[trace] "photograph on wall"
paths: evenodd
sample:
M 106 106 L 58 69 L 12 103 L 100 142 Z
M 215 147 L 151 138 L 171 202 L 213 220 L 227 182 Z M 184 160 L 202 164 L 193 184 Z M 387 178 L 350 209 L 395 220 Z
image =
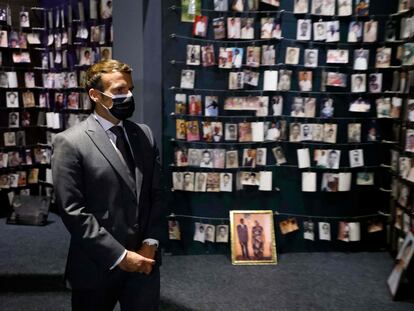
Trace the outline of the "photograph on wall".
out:
M 195 18 L 195 16 L 197 16 L 201 15 L 201 0 L 181 0 L 181 21 L 184 22 L 194 22 Z
M 338 2 L 338 15 L 341 16 L 348 16 L 352 15 L 352 0 L 341 0 L 339 1 Z
M 197 15 L 196 17 L 195 15 L 195 19 L 193 27 L 193 36 L 204 38 L 207 34 L 208 21 L 208 17 L 206 16 L 201 16 Z
M 366 42 L 376 42 L 377 40 L 377 34 L 378 26 L 378 22 L 376 21 L 371 20 L 364 23 L 363 41 Z
M 228 0 L 214 0 L 214 10 L 217 11 L 227 11 L 228 9 Z
M 369 8 L 370 0 L 355 0 L 355 15 L 360 16 L 368 16 L 369 14 Z
M 240 17 L 231 17 L 227 18 L 227 38 L 230 39 L 240 39 L 241 37 L 241 21 Z
M 217 17 L 219 18 L 214 18 L 212 23 L 213 25 L 214 39 L 218 40 L 226 38 L 226 23 L 224 17 Z
M 305 41 L 309 41 L 311 38 L 311 31 L 312 27 L 311 20 L 309 19 L 298 19 L 297 22 L 297 30 L 296 39 L 298 40 Z
M 216 65 L 215 58 L 214 46 L 210 44 L 210 45 L 203 46 L 201 47 L 202 65 L 203 67 L 207 67 Z
M 397 295 L 398 291 L 403 279 L 404 279 L 405 273 L 407 269 L 411 263 L 414 252 L 414 236 L 412 233 L 408 233 L 405 238 L 403 243 L 400 248 L 398 254 L 396 258 L 396 264 L 393 269 L 387 281 L 388 287 L 393 298 L 395 299 Z
M 241 39 L 254 39 L 254 18 L 242 18 L 241 21 Z
M 391 59 L 391 55 L 392 49 L 390 48 L 382 47 L 377 49 L 376 58 L 376 68 L 388 68 L 390 65 Z
M 363 23 L 358 21 L 352 21 L 349 25 L 349 27 L 347 39 L 348 42 L 358 42 L 362 41 L 362 37 Z
M 309 0 L 295 0 L 294 3 L 294 13 L 297 14 L 304 14 L 308 13 L 309 4 Z
M 304 56 L 304 66 L 307 67 L 316 68 L 318 65 L 318 54 L 319 50 L 317 49 L 305 49 Z
M 349 51 L 345 49 L 328 49 L 327 54 L 326 62 L 328 63 L 335 64 L 347 64 L 349 61 Z
M 279 7 L 280 5 L 280 1 L 278 0 L 261 0 L 262 3 L 264 3 L 268 4 L 272 6 Z
M 354 63 L 353 68 L 356 70 L 367 70 L 368 68 L 369 54 L 369 50 L 365 49 L 361 49 L 357 50 L 354 50 Z
M 340 24 L 338 20 L 333 20 L 335 21 L 327 21 L 326 24 L 326 42 L 338 42 L 340 39 Z
M 325 41 L 326 39 L 326 23 L 321 21 L 322 22 L 317 22 L 313 23 L 313 37 L 314 41 Z
M 271 264 L 277 264 L 275 236 L 273 218 L 273 211 L 269 210 L 255 211 L 240 211 L 234 210 L 230 212 L 231 238 L 231 244 L 232 264 L 237 265 L 248 265 Z
M 195 70 L 183 69 L 181 73 L 181 78 L 180 87 L 184 89 L 192 89 L 194 88 L 195 78 Z
M 285 64 L 297 65 L 299 61 L 299 59 L 300 49 L 295 47 L 287 47 L 286 50 Z
M 222 224 L 216 226 L 216 242 L 219 243 L 228 243 L 229 237 L 229 226 L 227 225 Z

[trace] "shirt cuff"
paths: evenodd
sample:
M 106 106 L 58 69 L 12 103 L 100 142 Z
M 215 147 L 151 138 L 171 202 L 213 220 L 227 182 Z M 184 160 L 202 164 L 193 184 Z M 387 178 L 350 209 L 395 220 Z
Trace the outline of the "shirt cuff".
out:
M 149 238 L 144 240 L 143 239 L 143 243 L 145 243 L 151 246 L 154 245 L 158 248 L 159 244 L 159 241 L 154 239 Z
M 123 253 L 118 259 L 110 268 L 110 270 L 113 270 L 125 257 L 127 253 L 127 252 L 126 248 Z

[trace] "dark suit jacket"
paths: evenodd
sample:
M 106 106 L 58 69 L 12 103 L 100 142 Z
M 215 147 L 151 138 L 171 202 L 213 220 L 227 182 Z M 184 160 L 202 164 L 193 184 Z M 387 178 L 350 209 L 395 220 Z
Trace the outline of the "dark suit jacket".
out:
M 88 119 L 69 129 L 56 135 L 53 145 L 52 168 L 56 198 L 62 219 L 71 235 L 70 247 L 66 267 L 66 278 L 73 289 L 87 289 L 95 287 L 111 273 L 110 268 L 122 254 L 125 249 L 138 250 L 143 240 L 149 238 L 161 240 L 161 202 L 160 167 L 158 149 L 153 141 L 151 132 L 147 126 L 124 120 L 124 124 L 135 160 L 136 168 L 136 182 L 132 177 L 127 167 L 122 162 L 101 125 L 100 126 L 92 114 Z

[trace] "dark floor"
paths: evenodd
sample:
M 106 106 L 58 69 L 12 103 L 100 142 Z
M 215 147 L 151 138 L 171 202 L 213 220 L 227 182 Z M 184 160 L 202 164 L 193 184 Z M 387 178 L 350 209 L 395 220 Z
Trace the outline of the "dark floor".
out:
M 280 255 L 278 266 L 232 266 L 228 257 L 219 255 L 191 256 L 165 256 L 163 261 L 161 299 L 162 310 L 327 310 L 414 310 L 414 294 L 411 302 L 392 302 L 386 286 L 386 279 L 392 267 L 392 260 L 387 252 L 379 253 L 293 253 Z M 70 293 L 64 290 L 61 281 L 67 249 L 68 236 L 62 227 L 59 219 L 52 215 L 50 225 L 43 228 L 7 226 L 0 219 L 0 311 L 28 310 L 55 311 L 70 310 Z

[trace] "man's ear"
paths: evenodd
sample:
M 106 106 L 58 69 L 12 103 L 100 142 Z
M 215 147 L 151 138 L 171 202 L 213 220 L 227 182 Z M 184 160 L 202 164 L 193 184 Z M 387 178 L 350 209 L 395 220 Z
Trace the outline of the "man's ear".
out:
M 91 88 L 88 93 L 91 99 L 96 103 L 100 100 L 100 97 L 101 95 L 99 91 L 93 88 Z

